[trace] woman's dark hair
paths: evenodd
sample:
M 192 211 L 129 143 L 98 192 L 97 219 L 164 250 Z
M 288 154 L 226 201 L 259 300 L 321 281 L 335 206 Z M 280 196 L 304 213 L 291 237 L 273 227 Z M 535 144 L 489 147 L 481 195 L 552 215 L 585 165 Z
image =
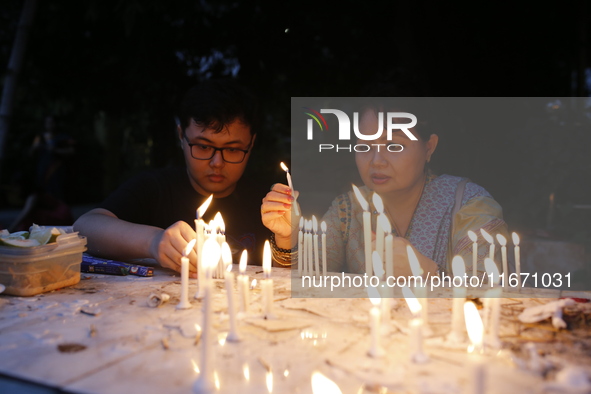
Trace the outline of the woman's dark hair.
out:
M 234 80 L 208 80 L 192 88 L 185 94 L 180 107 L 179 120 L 183 131 L 190 125 L 191 120 L 207 128 L 211 128 L 220 133 L 229 123 L 238 120 L 250 128 L 251 135 L 256 134 L 259 128 L 259 106 L 256 97 L 246 88 L 233 81 Z

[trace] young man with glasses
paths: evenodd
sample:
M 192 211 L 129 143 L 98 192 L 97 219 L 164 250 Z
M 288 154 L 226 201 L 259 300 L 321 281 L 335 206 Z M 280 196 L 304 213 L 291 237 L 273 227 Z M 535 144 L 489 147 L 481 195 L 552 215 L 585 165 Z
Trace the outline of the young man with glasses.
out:
M 208 222 L 217 212 L 221 212 L 225 223 L 226 237 L 237 262 L 242 249 L 248 249 L 250 263 L 261 264 L 258 257 L 262 252 L 262 244 L 268 233 L 261 223 L 259 210 L 262 197 L 266 194 L 268 182 L 255 182 L 245 178 L 239 185 L 255 142 L 258 125 L 258 107 L 255 98 L 244 88 L 230 81 L 208 81 L 188 91 L 182 103 L 177 123 L 177 131 L 186 166 L 182 168 L 168 168 L 143 174 L 127 182 L 111 195 L 97 208 L 81 216 L 74 225 L 75 230 L 88 237 L 88 251 L 94 255 L 119 260 L 143 258 L 154 258 L 163 266 L 179 271 L 182 252 L 188 242 L 195 238 L 194 223 L 197 208 L 213 193 L 214 198 L 203 219 Z M 196 256 L 193 251 L 190 256 L 192 273 L 196 270 Z

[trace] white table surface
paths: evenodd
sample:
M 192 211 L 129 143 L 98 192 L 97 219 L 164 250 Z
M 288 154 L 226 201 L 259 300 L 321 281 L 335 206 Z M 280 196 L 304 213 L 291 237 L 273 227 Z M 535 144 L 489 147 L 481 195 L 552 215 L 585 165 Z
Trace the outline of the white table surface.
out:
M 197 290 L 197 280 L 190 280 L 191 310 L 175 309 L 180 291 L 180 277 L 171 271 L 157 268 L 152 278 L 85 274 L 78 285 L 29 298 L 0 295 L 0 374 L 72 392 L 107 393 L 189 393 L 198 375 L 192 363 L 198 363 L 202 344 L 195 345 L 195 323 L 201 324 L 201 302 L 192 298 Z M 472 360 L 463 347 L 455 348 L 446 347 L 441 340 L 450 330 L 452 300 L 432 297 L 429 302 L 429 318 L 434 337 L 426 340 L 425 350 L 431 359 L 428 363 L 419 365 L 411 363 L 406 329 L 410 315 L 404 300 L 397 300 L 392 312 L 393 320 L 381 342 L 387 354 L 382 358 L 369 358 L 368 298 L 312 299 L 290 298 L 290 270 L 273 269 L 276 321 L 265 321 L 260 315 L 260 285 L 253 292 L 250 316 L 239 319 L 238 329 L 243 340 L 237 343 L 223 342 L 229 326 L 224 280 L 216 281 L 214 300 L 214 328 L 216 338 L 211 359 L 220 384 L 219 393 L 268 393 L 267 376 L 272 373 L 272 393 L 312 393 L 310 378 L 313 371 L 320 371 L 339 385 L 343 393 L 385 392 L 429 392 L 454 393 L 466 391 L 471 378 Z M 591 331 L 586 327 L 558 332 L 549 325 L 523 325 L 515 318 L 525 306 L 546 303 L 552 299 L 525 299 L 507 298 L 502 300 L 501 338 L 504 350 L 498 354 L 486 356 L 486 393 L 546 392 L 556 385 L 555 376 L 565 366 L 576 365 L 591 374 Z M 528 370 L 528 356 L 523 347 L 526 342 L 534 342 L 546 363 L 553 364 L 544 377 Z M 157 308 L 148 307 L 146 301 L 151 292 L 165 292 L 171 296 L 170 301 Z M 76 352 L 60 352 L 57 345 L 82 344 L 86 349 Z M 250 278 L 262 279 L 262 267 L 247 267 Z M 81 308 L 100 313 L 94 316 L 81 312 Z M 17 383 L 4 381 L 4 388 Z M 248 369 L 249 380 L 245 376 L 244 369 Z

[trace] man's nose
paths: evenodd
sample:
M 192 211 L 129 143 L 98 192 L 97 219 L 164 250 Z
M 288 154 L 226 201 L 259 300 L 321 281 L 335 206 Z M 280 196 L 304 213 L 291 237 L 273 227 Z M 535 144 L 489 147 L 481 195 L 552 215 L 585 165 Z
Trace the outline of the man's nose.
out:
M 214 154 L 209 163 L 211 167 L 222 167 L 224 164 L 224 162 L 221 150 L 217 150 Z

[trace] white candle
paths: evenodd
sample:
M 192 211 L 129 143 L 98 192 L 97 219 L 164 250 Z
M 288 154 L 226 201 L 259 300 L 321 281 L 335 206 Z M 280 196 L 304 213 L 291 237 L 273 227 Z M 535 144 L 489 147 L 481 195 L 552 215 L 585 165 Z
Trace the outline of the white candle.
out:
M 303 257 L 305 253 L 303 249 L 303 238 L 304 218 L 300 217 L 299 223 L 298 240 L 298 274 L 302 276 L 303 264 Z
M 237 279 L 238 287 L 238 291 L 240 298 L 240 312 L 248 313 L 249 306 L 250 302 L 250 298 L 249 294 L 250 290 L 249 278 L 246 274 L 246 268 L 248 257 L 247 250 L 244 250 L 241 256 L 239 266 L 239 270 L 240 274 Z
M 282 162 L 281 161 L 280 165 L 282 169 L 286 172 L 287 181 L 290 188 L 293 194 L 295 190 L 293 186 L 293 185 L 290 173 L 288 167 Z M 294 212 L 296 215 L 300 215 L 297 202 L 294 200 L 293 202 Z
M 515 266 L 517 278 L 518 283 L 517 284 L 517 288 L 519 292 L 521 289 L 521 277 L 520 256 L 520 245 L 519 247 L 520 240 L 519 236 L 514 231 L 512 234 L 512 239 L 515 246 L 514 248 Z
M 372 249 L 371 240 L 371 218 L 369 210 L 369 205 L 357 187 L 358 186 L 352 185 L 356 197 L 363 210 L 364 247 L 364 254 L 365 260 L 366 274 L 368 277 L 372 276 L 372 268 L 371 253 Z
M 263 255 L 263 264 L 264 278 L 261 282 L 261 287 L 263 306 L 264 316 L 266 320 L 272 317 L 273 291 L 273 281 L 271 278 L 271 254 L 269 241 L 265 241 Z
M 236 319 L 236 315 L 234 297 L 234 273 L 230 270 L 232 270 L 232 265 L 230 262 L 227 266 L 225 274 L 225 286 L 227 294 L 228 306 L 228 312 L 230 324 L 230 329 L 228 335 L 226 339 L 231 342 L 236 342 L 240 340 L 237 330 Z M 225 242 L 224 245 L 228 245 Z
M 492 285 L 493 287 L 485 292 L 485 298 L 487 307 L 485 310 L 486 327 L 485 325 L 486 339 L 486 343 L 494 348 L 499 348 L 501 344 L 499 338 L 500 306 L 500 300 L 502 289 L 499 285 L 499 272 L 497 267 L 493 260 L 488 257 L 485 261 L 485 267 L 488 274 L 492 276 Z
M 196 244 L 197 264 L 198 278 L 199 290 L 195 297 L 196 298 L 202 298 L 203 296 L 202 284 L 204 280 L 204 270 L 202 267 L 202 251 L 203 245 L 205 238 L 205 223 L 202 218 L 209 206 L 213 198 L 213 194 L 196 210 L 196 218 L 195 222 L 196 228 Z
M 327 225 L 325 221 L 322 221 L 321 223 L 322 237 L 321 241 L 322 245 L 322 275 L 327 275 L 327 260 L 326 243 Z
M 411 356 L 411 361 L 415 363 L 424 363 L 429 360 L 428 356 L 424 353 L 422 333 L 423 322 L 421 308 L 422 310 L 421 304 L 417 299 L 413 293 L 408 287 L 403 286 L 402 291 L 408 306 L 414 316 L 409 322 L 409 331 L 410 339 L 409 337 Z
M 313 214 L 312 219 L 313 242 L 314 267 L 314 275 L 320 275 L 320 261 L 318 242 L 318 223 L 316 218 Z
M 196 243 L 196 239 L 194 239 L 189 242 L 185 248 L 182 253 L 181 262 L 181 286 L 180 301 L 175 308 L 180 309 L 188 309 L 192 307 L 189 301 L 188 296 L 189 269 L 189 260 L 188 256 Z
M 380 278 L 380 284 L 378 288 L 378 292 L 381 299 L 381 316 L 382 326 L 386 329 L 383 331 L 388 332 L 388 328 L 390 324 L 391 316 L 391 311 L 390 313 L 391 305 L 389 295 L 389 288 L 386 282 L 382 279 L 385 273 L 382 261 L 377 251 L 373 251 L 372 255 L 372 259 L 374 274 L 376 277 Z
M 478 394 L 484 393 L 485 379 L 485 372 L 483 360 L 480 355 L 483 350 L 483 324 L 480 316 L 473 302 L 466 302 L 464 305 L 464 312 L 466 323 L 466 328 L 472 345 L 468 348 L 468 352 L 474 354 L 471 358 L 471 369 L 468 389 L 464 391 L 471 393 Z
M 495 246 L 494 239 L 486 230 L 482 229 L 481 228 L 481 233 L 485 239 L 486 241 L 490 243 L 489 254 L 489 258 L 494 260 L 495 250 Z
M 391 232 L 391 226 L 389 221 L 385 215 L 382 220 L 378 220 L 378 225 L 381 225 L 385 234 L 387 234 L 385 238 L 384 244 L 385 252 L 386 279 L 394 276 L 393 247 L 393 236 Z M 390 289 L 389 294 L 394 290 Z
M 427 286 L 422 280 L 417 280 L 416 285 L 413 290 L 414 294 L 419 301 L 421 305 L 422 320 L 424 324 L 429 324 L 428 311 Z M 413 249 L 410 245 L 407 245 L 407 254 L 411 270 L 414 277 L 422 277 L 423 270 L 419 263 L 418 259 Z
M 310 275 L 314 275 L 314 263 L 313 242 L 313 235 L 312 220 L 308 220 L 308 230 L 307 234 L 308 240 L 308 274 Z
M 478 262 L 478 247 L 477 236 L 473 231 L 469 230 L 468 232 L 468 236 L 473 243 L 472 246 L 472 276 L 478 276 L 477 270 Z
M 369 316 L 370 324 L 370 349 L 368 353 L 370 356 L 375 358 L 380 357 L 384 355 L 384 351 L 380 348 L 381 313 L 379 308 L 381 300 L 380 296 L 376 288 L 372 287 L 368 287 L 367 290 L 369 298 L 372 304 L 372 309 L 371 307 Z
M 507 250 L 506 246 L 507 242 L 506 238 L 502 235 L 501 234 L 497 234 L 496 236 L 498 241 L 501 246 L 501 254 L 503 274 L 503 279 L 502 283 L 503 287 L 508 286 L 508 281 L 509 277 L 507 257 Z
M 454 277 L 458 277 L 462 278 L 462 284 L 459 286 L 456 285 L 460 284 L 454 281 L 453 288 L 453 298 L 452 325 L 452 329 L 448 339 L 450 342 L 459 343 L 463 343 L 465 340 L 464 306 L 466 294 L 466 287 L 464 286 L 465 270 L 465 264 L 461 256 L 455 256 L 452 261 L 452 269 Z
M 212 321 L 213 317 L 212 310 L 212 295 L 213 297 L 211 278 L 211 270 L 220 259 L 221 249 L 215 238 L 209 238 L 204 242 L 203 249 L 203 264 L 205 277 L 204 282 L 203 315 L 201 341 L 201 355 L 200 362 L 201 372 L 199 377 L 193 387 L 193 391 L 197 393 L 202 393 L 211 392 L 215 386 L 213 379 L 212 367 L 214 364 L 212 360 L 211 350 L 213 338 L 213 332 Z
M 219 245 L 222 246 L 222 244 L 226 242 L 225 231 L 225 225 L 221 213 L 218 211 L 214 217 L 215 227 L 213 230 L 214 234 Z M 216 268 L 215 272 L 214 277 L 219 279 L 223 278 L 225 273 L 226 265 L 221 259 Z M 223 252 L 222 257 L 223 259 Z M 231 258 L 231 252 L 230 255 Z
M 384 239 L 385 235 L 383 227 L 380 222 L 387 219 L 384 213 L 384 206 L 381 197 L 377 193 L 373 193 L 372 200 L 378 214 L 376 222 L 376 250 L 380 256 L 381 260 L 384 261 Z

